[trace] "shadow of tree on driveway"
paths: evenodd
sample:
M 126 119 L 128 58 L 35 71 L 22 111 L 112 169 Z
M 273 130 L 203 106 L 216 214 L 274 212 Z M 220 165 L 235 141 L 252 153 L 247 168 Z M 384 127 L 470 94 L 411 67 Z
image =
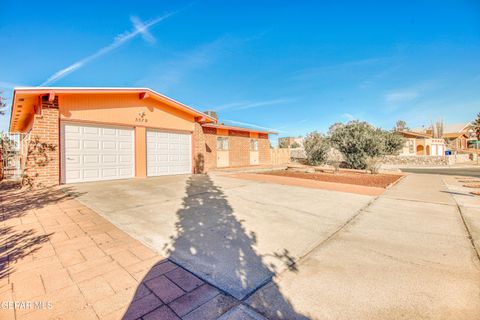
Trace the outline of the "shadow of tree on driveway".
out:
M 307 317 L 296 312 L 290 302 L 283 297 L 275 283 L 271 281 L 274 272 L 262 261 L 262 257 L 254 251 L 253 247 L 256 242 L 256 234 L 249 235 L 242 224 L 236 218 L 233 210 L 226 196 L 219 187 L 215 185 L 208 175 L 194 175 L 187 181 L 186 194 L 183 200 L 183 207 L 177 211 L 176 236 L 172 237 L 168 250 L 170 259 L 237 298 L 251 304 L 261 313 L 270 319 L 307 319 Z M 288 251 L 272 254 L 287 264 L 294 271 L 293 258 L 289 256 Z M 254 292 L 264 285 L 267 295 Z

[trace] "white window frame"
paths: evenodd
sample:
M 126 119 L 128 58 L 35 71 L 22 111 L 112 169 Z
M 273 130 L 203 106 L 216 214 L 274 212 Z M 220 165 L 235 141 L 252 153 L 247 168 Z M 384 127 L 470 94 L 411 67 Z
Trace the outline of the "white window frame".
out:
M 250 151 L 258 151 L 258 139 L 251 139 L 250 142 Z
M 229 144 L 228 137 L 219 136 L 216 140 L 217 146 L 217 151 L 228 151 L 229 149 Z

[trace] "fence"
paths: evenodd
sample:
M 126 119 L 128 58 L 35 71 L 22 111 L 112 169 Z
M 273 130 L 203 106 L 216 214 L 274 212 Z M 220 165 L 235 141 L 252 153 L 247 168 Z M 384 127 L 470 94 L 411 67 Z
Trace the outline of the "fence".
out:
M 271 149 L 271 157 L 272 165 L 276 165 L 289 163 L 291 160 L 291 153 L 290 148 L 277 148 L 275 149 Z
M 0 133 L 0 180 L 6 178 L 10 178 L 17 179 L 21 177 L 20 152 L 20 136 L 6 133 Z

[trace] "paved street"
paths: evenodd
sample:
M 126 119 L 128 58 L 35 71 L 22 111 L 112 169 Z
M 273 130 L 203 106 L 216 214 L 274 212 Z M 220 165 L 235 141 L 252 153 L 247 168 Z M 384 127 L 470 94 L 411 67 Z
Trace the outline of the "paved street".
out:
M 456 176 L 463 176 L 480 177 L 480 167 L 476 168 L 463 168 L 459 167 L 457 168 L 428 168 L 430 169 L 422 168 L 401 168 L 400 170 L 403 172 L 423 174 L 449 175 Z

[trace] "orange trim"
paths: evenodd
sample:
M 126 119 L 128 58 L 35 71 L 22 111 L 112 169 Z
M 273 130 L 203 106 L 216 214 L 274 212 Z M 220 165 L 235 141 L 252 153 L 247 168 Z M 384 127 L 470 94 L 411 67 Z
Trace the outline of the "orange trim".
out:
M 145 178 L 147 175 L 147 171 L 146 166 L 147 168 L 146 151 L 146 127 L 135 127 L 134 132 L 134 138 L 135 144 L 134 148 L 135 152 L 135 178 Z
M 16 128 L 17 123 L 14 112 L 16 108 L 18 95 L 22 94 L 22 97 L 26 98 L 38 95 L 49 95 L 49 100 L 55 98 L 55 95 L 80 93 L 83 94 L 93 94 L 116 93 L 120 94 L 125 93 L 137 93 L 145 98 L 150 97 L 160 101 L 170 106 L 183 111 L 191 115 L 198 116 L 208 122 L 217 123 L 217 119 L 209 116 L 195 109 L 147 88 L 73 88 L 51 87 L 47 87 L 43 88 L 22 88 L 14 89 L 13 99 L 11 108 L 10 129 L 11 132 L 19 132 L 23 130 Z M 23 113 L 27 112 L 27 106 L 24 105 Z M 29 104 L 28 108 L 31 109 L 33 108 L 32 104 Z

